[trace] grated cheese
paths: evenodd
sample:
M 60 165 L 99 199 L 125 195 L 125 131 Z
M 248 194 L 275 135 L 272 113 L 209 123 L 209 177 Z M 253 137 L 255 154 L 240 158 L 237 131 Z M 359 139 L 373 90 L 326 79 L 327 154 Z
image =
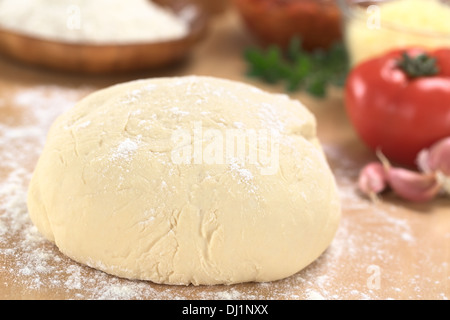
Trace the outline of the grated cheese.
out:
M 428 49 L 446 47 L 450 47 L 450 5 L 437 0 L 398 0 L 394 1 L 384 2 L 365 10 L 355 10 L 355 18 L 349 18 L 346 30 L 347 43 L 352 61 L 354 65 L 373 56 L 381 54 L 392 49 L 413 46 L 420 46 Z

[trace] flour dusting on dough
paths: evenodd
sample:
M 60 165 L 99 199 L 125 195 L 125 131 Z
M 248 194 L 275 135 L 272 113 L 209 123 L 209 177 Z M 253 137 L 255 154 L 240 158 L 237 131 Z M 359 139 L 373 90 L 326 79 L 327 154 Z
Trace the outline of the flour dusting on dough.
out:
M 395 264 L 399 262 L 391 248 L 397 242 L 405 243 L 411 251 L 427 260 L 427 252 L 418 252 L 414 244 L 419 240 L 414 234 L 415 228 L 400 216 L 394 206 L 388 205 L 377 207 L 359 196 L 354 183 L 358 170 L 358 166 L 335 146 L 325 145 L 326 154 L 335 164 L 334 168 L 340 188 L 344 214 L 339 230 L 330 248 L 312 265 L 303 271 L 287 279 L 272 283 L 263 283 L 252 285 L 217 286 L 201 288 L 160 286 L 142 281 L 131 281 L 114 277 L 87 267 L 82 266 L 64 256 L 39 234 L 29 219 L 26 204 L 26 191 L 32 167 L 42 148 L 48 127 L 57 115 L 71 107 L 77 100 L 86 94 L 86 90 L 43 86 L 21 90 L 13 94 L 13 98 L 20 102 L 21 113 L 29 115 L 14 127 L 4 123 L 0 123 L 0 144 L 10 146 L 2 151 L 0 167 L 10 173 L 2 177 L 0 188 L 0 258 L 3 262 L 0 272 L 10 282 L 3 284 L 14 292 L 21 288 L 23 296 L 42 294 L 61 299 L 262 299 L 310 299 L 314 298 L 339 299 L 350 297 L 356 299 L 375 299 L 379 297 L 378 290 L 369 290 L 365 285 L 368 274 L 365 270 L 369 264 Z M 439 284 L 430 278 L 417 276 L 400 282 L 397 274 L 383 269 L 383 286 L 391 286 L 390 294 L 393 299 L 407 298 L 404 292 L 415 292 L 410 298 L 416 299 L 422 297 L 445 300 L 449 299 L 448 285 L 450 278 L 448 273 L 449 263 L 443 260 L 441 264 L 437 264 L 432 267 L 443 275 Z M 360 226 L 354 222 L 359 215 L 365 215 L 367 226 Z M 354 281 L 346 283 L 342 275 L 346 270 L 352 273 Z M 358 237 L 365 228 L 371 231 L 362 238 Z M 421 265 L 417 264 L 410 267 L 420 270 Z M 425 292 L 427 287 L 434 288 L 432 292 Z M 389 234 L 390 238 L 381 237 L 383 233 Z M 7 105 L 9 101 L 2 100 L 2 105 Z M 446 240 L 450 239 L 449 231 Z

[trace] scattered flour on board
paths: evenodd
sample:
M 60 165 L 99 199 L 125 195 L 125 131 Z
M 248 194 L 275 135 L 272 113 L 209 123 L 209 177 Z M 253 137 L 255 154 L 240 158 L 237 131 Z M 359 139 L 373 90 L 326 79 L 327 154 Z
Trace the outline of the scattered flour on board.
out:
M 417 241 L 411 225 L 397 214 L 394 206 L 378 207 L 360 198 L 354 186 L 354 179 L 357 173 L 357 166 L 352 160 L 345 158 L 336 146 L 325 146 L 325 153 L 337 164 L 334 169 L 340 189 L 344 213 L 340 227 L 329 249 L 306 269 L 286 279 L 272 283 L 244 284 L 229 286 L 196 287 L 188 286 L 164 286 L 141 281 L 134 281 L 118 278 L 79 264 L 61 254 L 55 246 L 44 239 L 30 221 L 26 204 L 27 185 L 31 176 L 31 169 L 42 150 L 47 130 L 56 116 L 69 108 L 90 90 L 40 86 L 13 93 L 13 105 L 28 117 L 20 120 L 20 125 L 10 125 L 0 122 L 0 142 L 3 147 L 0 164 L 0 172 L 7 172 L 1 178 L 0 193 L 0 276 L 4 281 L 3 286 L 22 289 L 22 295 L 44 294 L 65 299 L 220 299 L 224 300 L 251 299 L 373 299 L 379 297 L 379 290 L 369 287 L 369 265 L 380 266 L 382 273 L 385 265 L 394 265 L 400 262 L 391 248 L 392 244 L 401 243 L 414 250 Z M 383 274 L 382 286 L 392 286 L 389 293 L 392 297 L 409 298 L 401 295 L 404 290 L 417 292 L 415 297 L 421 297 L 421 288 L 442 285 L 431 279 L 416 277 L 397 283 L 395 274 Z M 129 157 L 138 147 L 139 141 L 125 140 L 116 149 L 116 157 Z M 254 178 L 250 172 L 234 163 L 231 169 L 247 184 Z M 364 226 L 355 224 L 353 219 L 366 208 Z M 447 299 L 449 294 L 443 290 L 436 294 L 435 299 Z M 448 262 L 436 267 L 443 273 L 447 275 Z M 10 103 L 2 99 L 1 107 Z M 367 229 L 372 230 L 361 237 Z M 391 234 L 389 238 L 384 237 L 386 233 Z M 81 127 L 91 125 L 85 122 Z M 450 280 L 443 278 L 442 283 Z

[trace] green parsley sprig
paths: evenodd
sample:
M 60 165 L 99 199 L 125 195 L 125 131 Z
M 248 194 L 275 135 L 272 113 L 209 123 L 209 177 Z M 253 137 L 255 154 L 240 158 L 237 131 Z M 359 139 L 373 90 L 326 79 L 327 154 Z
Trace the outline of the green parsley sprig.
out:
M 312 52 L 306 51 L 302 48 L 300 38 L 294 37 L 286 50 L 282 50 L 279 46 L 271 45 L 266 50 L 256 47 L 247 49 L 244 54 L 245 59 L 248 65 L 247 76 L 258 78 L 267 83 L 274 84 L 281 82 L 285 83 L 287 91 L 291 92 L 299 90 L 303 90 L 316 97 L 325 97 L 327 93 L 327 89 L 330 85 L 341 87 L 344 85 L 349 69 L 349 61 L 347 52 L 345 46 L 341 43 L 337 43 L 326 50 L 318 49 Z

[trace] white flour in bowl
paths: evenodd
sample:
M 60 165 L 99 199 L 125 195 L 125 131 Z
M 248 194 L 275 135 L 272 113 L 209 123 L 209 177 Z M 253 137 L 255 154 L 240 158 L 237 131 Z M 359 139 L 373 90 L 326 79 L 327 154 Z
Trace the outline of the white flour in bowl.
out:
M 57 1 L 51 0 L 0 0 L 0 27 L 36 37 L 67 42 L 104 44 L 105 43 L 124 43 L 151 42 L 178 39 L 188 34 L 188 22 L 178 17 L 171 11 L 148 0 L 61 0 Z

